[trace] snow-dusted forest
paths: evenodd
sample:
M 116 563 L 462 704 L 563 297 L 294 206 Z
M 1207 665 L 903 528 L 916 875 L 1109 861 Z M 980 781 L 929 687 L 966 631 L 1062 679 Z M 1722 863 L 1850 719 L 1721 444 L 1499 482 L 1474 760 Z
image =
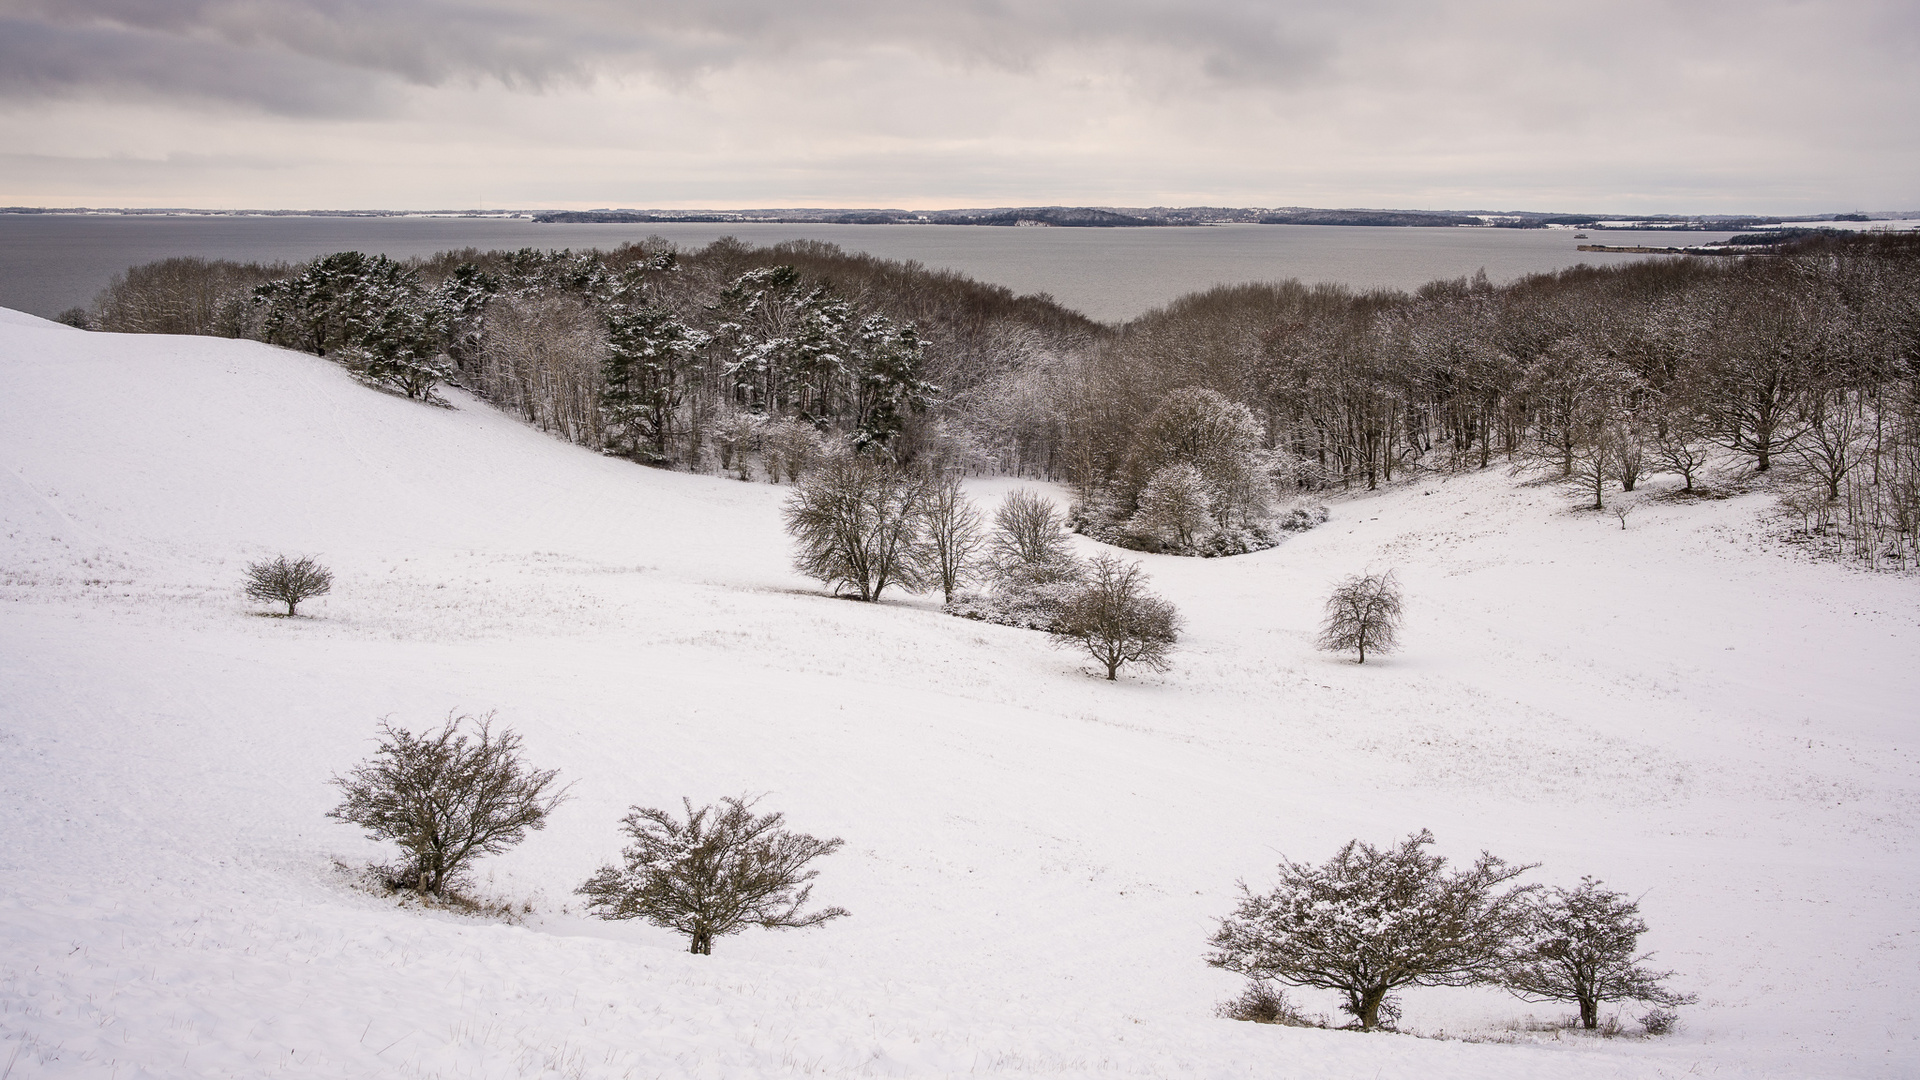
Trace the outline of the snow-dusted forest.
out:
M 1216 289 L 1117 328 L 971 280 L 810 245 L 567 254 L 462 252 L 410 265 L 343 254 L 295 268 L 174 261 L 130 270 L 74 328 L 0 311 L 0 791 L 9 821 L 0 870 L 0 1071 L 9 1076 L 1909 1076 L 1920 1064 L 1913 1023 L 1920 758 L 1911 736 L 1920 630 L 1915 521 L 1920 512 L 1920 281 L 1911 244 L 1872 238 L 1806 242 L 1766 258 L 1671 261 L 1369 296 L 1293 283 Z M 532 817 L 441 885 L 381 811 L 368 762 L 459 715 L 511 730 Z M 783 815 L 792 890 L 745 924 L 697 929 L 671 879 L 730 806 Z M 1630 929 L 1623 991 L 1585 1011 L 1557 990 L 1551 937 L 1584 919 Z M 1374 908 L 1338 867 L 1371 857 L 1445 858 L 1446 901 Z M 1388 954 L 1413 973 L 1377 994 L 1303 976 L 1310 949 Z M 881 540 L 903 561 L 881 589 L 869 560 Z M 1285 916 L 1285 890 L 1335 890 Z

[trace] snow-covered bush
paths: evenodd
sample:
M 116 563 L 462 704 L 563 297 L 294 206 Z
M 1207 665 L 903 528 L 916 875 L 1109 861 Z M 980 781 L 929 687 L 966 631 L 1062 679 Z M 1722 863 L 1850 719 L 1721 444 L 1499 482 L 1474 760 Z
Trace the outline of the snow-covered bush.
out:
M 1669 990 L 1662 984 L 1674 973 L 1652 971 L 1642 965 L 1652 956 L 1638 952 L 1638 939 L 1648 928 L 1639 915 L 1638 902 L 1590 877 L 1583 877 L 1579 886 L 1570 891 L 1556 887 L 1534 898 L 1526 911 L 1525 936 L 1512 954 L 1501 980 L 1516 995 L 1528 1001 L 1555 1001 L 1577 1003 L 1583 1028 L 1596 1030 L 1601 1002 L 1631 1000 L 1668 1008 L 1689 1003 L 1695 998 Z
M 633 842 L 622 853 L 622 865 L 606 865 L 575 891 L 588 898 L 589 909 L 606 920 L 640 919 L 688 935 L 690 952 L 710 956 L 714 937 L 733 934 L 754 925 L 770 928 L 813 927 L 850 913 L 838 906 L 804 913 L 817 872 L 807 864 L 843 846 L 841 838 L 821 839 L 784 829 L 782 813 L 752 814 L 753 800 L 730 797 L 696 810 L 683 798 L 684 819 L 664 809 L 633 807 L 621 825 Z
M 564 788 L 554 789 L 557 771 L 533 769 L 522 760 L 520 736 L 509 728 L 493 733 L 492 714 L 478 718 L 474 737 L 461 730 L 471 716 L 450 716 L 444 728 L 417 735 L 382 721 L 376 754 L 330 782 L 341 788 L 345 798 L 327 816 L 361 826 L 371 838 L 395 842 L 408 854 L 408 862 L 385 872 L 390 886 L 442 896 L 457 884 L 469 860 L 499 853 L 522 842 L 528 831 L 544 829 L 548 815 L 567 797 Z
M 1329 651 L 1357 651 L 1359 663 L 1364 664 L 1367 651 L 1388 652 L 1397 647 L 1399 630 L 1403 615 L 1402 593 L 1390 570 L 1386 574 L 1358 575 L 1343 580 L 1326 602 L 1324 620 L 1317 642 L 1319 648 Z
M 1510 864 L 1484 852 L 1470 868 L 1449 871 L 1445 858 L 1425 853 L 1433 835 L 1424 830 L 1385 850 L 1353 839 L 1320 867 L 1286 860 L 1279 866 L 1280 882 L 1267 893 L 1255 894 L 1242 883 L 1243 901 L 1213 935 L 1208 963 L 1253 978 L 1341 992 L 1347 998 L 1343 1007 L 1361 1030 L 1374 1030 L 1391 1018 L 1389 994 L 1406 986 L 1457 986 L 1498 981 L 1512 944 L 1525 929 L 1530 887 L 1501 888 L 1532 866 Z
M 1114 681 L 1121 666 L 1134 662 L 1158 672 L 1170 666 L 1168 656 L 1178 639 L 1180 619 L 1173 605 L 1145 590 L 1147 579 L 1137 562 L 1125 562 L 1102 553 L 1092 560 L 1083 585 L 1073 592 L 1061 610 L 1053 631 L 1057 643 L 1085 651 L 1104 667 L 1108 681 Z
M 286 604 L 288 617 L 296 614 L 297 604 L 304 600 L 329 593 L 332 582 L 332 573 L 309 557 L 293 559 L 281 554 L 273 559 L 252 563 L 247 567 L 245 593 L 251 599 L 267 603 Z

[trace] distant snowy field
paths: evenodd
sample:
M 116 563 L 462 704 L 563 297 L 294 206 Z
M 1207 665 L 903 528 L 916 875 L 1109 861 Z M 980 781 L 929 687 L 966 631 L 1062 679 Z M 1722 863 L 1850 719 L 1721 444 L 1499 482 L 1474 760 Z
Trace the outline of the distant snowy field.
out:
M 1143 558 L 1190 628 L 1173 672 L 1107 684 L 1037 634 L 947 618 L 925 597 L 872 606 L 831 600 L 791 572 L 777 510 L 787 488 L 651 471 L 558 443 L 461 394 L 436 410 L 365 389 L 327 361 L 241 341 L 89 334 L 0 310 L 0 1077 L 1064 1077 L 1905 1077 L 1920 1071 L 1920 583 L 1805 561 L 1766 543 L 1766 495 L 1690 504 L 1650 501 L 1621 525 L 1493 470 L 1334 502 L 1332 522 L 1266 553 L 1220 561 Z M 1276 1028 L 1213 1018 L 1240 981 L 1203 965 L 1204 941 L 1242 878 L 1264 888 L 1281 853 L 1317 863 L 1351 836 L 1386 844 L 1424 826 L 1456 860 L 1487 848 L 1560 885 L 1590 873 L 1643 898 L 1659 962 L 1702 998 L 1666 1040 L 1533 1037 L 1514 1045 Z M 336 800 L 327 778 L 368 755 L 379 717 L 421 730 L 453 711 L 491 711 L 523 734 L 529 758 L 577 784 L 548 829 L 478 868 L 483 893 L 533 910 L 518 926 L 409 910 L 357 890 L 336 869 L 386 852 L 323 814 Z M 582 918 L 571 889 L 619 850 L 624 807 L 759 792 L 797 828 L 848 843 L 821 863 L 816 898 L 854 913 L 819 930 L 741 934 L 698 958 L 666 930 Z M 1406 651 L 1359 667 L 1311 649 L 1320 601 L 1340 576 L 1393 566 L 1407 589 Z M 336 570 L 335 590 L 295 620 L 266 618 L 239 593 L 245 563 L 280 551 L 315 555 Z M 1491 991 L 1429 990 L 1405 996 L 1406 1027 L 1491 1038 L 1513 1020 L 1562 1014 Z M 1015 485 L 980 482 L 983 503 Z

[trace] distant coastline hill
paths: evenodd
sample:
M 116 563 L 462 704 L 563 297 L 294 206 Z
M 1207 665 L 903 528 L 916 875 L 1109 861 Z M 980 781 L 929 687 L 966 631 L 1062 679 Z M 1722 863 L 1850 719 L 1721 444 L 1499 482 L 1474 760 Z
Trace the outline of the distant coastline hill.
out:
M 1168 207 L 1133 208 L 1048 206 L 912 211 L 893 209 L 836 209 L 802 208 L 728 211 L 606 209 L 534 213 L 535 222 L 558 224 L 591 223 L 668 223 L 919 224 L 1018 227 L 1124 228 L 1198 226 L 1234 223 L 1392 227 L 1465 227 L 1542 228 L 1555 225 L 1600 228 L 1625 226 L 1685 229 L 1739 230 L 1779 224 L 1781 218 L 1744 215 L 1708 216 L 1570 214 L 1517 211 L 1438 211 L 1371 209 Z
M 920 224 L 1006 227 L 1139 228 L 1248 224 L 1394 227 L 1429 227 L 1635 229 L 1738 231 L 1781 226 L 1920 218 L 1920 211 L 1855 212 L 1769 216 L 1724 214 L 1667 215 L 1517 211 L 1282 207 L 1099 207 L 1054 205 L 913 211 L 898 209 L 794 208 L 732 210 L 607 208 L 587 210 L 294 210 L 162 208 L 0 207 L 0 215 L 81 215 L 159 217 L 316 217 L 371 218 L 410 217 L 515 218 L 548 224 L 621 223 L 898 224 Z

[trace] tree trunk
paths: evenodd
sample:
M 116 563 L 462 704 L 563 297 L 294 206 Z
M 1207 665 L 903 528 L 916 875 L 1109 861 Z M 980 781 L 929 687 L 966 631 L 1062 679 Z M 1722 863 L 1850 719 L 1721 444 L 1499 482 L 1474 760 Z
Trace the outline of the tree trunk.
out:
M 712 937 L 710 932 L 698 929 L 691 934 L 690 953 L 698 955 L 711 955 Z
M 1583 1027 L 1587 1030 L 1595 1030 L 1597 1027 L 1598 999 L 1582 996 L 1579 1000 L 1580 1017 Z
M 1364 991 L 1358 996 L 1359 1013 L 1358 1017 L 1362 1031 L 1373 1031 L 1379 1028 L 1379 1013 L 1386 994 L 1385 988 L 1371 988 Z

